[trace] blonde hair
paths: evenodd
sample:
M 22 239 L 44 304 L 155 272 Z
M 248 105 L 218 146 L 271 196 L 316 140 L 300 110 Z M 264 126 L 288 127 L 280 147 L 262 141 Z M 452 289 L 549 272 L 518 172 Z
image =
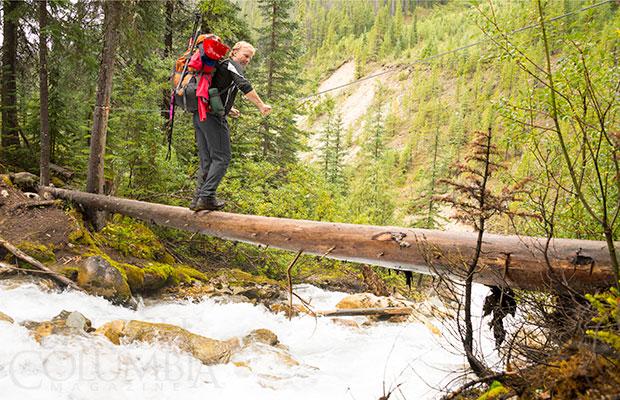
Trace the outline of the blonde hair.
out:
M 247 48 L 251 50 L 253 55 L 255 54 L 256 50 L 253 45 L 245 41 L 239 41 L 234 45 L 230 54 L 230 56 L 234 56 L 237 52 L 243 48 Z

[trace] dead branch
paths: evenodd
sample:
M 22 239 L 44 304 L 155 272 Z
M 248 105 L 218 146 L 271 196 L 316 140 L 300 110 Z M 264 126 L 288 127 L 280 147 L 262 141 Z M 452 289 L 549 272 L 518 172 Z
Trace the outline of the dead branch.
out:
M 40 200 L 42 201 L 37 201 L 21 202 L 14 205 L 9 208 L 9 212 L 13 212 L 21 208 L 26 208 L 24 209 L 39 207 L 45 207 L 49 206 L 60 205 L 61 203 L 60 201 L 56 200 Z
M 303 252 L 303 250 L 299 250 L 295 257 L 289 265 L 287 269 L 288 290 L 289 296 L 289 321 L 292 317 L 293 312 L 292 301 L 293 293 L 292 286 L 292 282 L 291 271 L 293 267 L 296 263 Z
M 343 309 L 334 310 L 316 311 L 317 315 L 328 317 L 357 316 L 394 316 L 411 315 L 414 309 L 407 307 L 387 307 L 385 308 L 365 308 Z
M 84 290 L 78 286 L 71 280 L 51 270 L 41 263 L 35 259 L 29 256 L 10 243 L 4 239 L 0 237 L 0 244 L 10 252 L 16 257 L 26 262 L 41 271 L 47 272 L 51 277 L 53 279 L 63 286 L 67 286 L 75 290 L 79 291 L 84 292 Z M 26 272 L 29 270 L 23 269 L 21 270 Z

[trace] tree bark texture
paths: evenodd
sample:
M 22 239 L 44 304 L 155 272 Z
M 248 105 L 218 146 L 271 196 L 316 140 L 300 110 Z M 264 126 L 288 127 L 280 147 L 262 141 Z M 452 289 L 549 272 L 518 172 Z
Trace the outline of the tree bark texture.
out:
M 2 57 L 2 87 L 1 91 L 2 113 L 2 122 L 1 143 L 4 152 L 8 146 L 19 146 L 19 129 L 17 113 L 16 80 L 17 48 L 17 18 L 16 14 L 20 2 L 16 0 L 3 0 L 3 34 Z
M 49 114 L 48 101 L 49 97 L 48 86 L 47 53 L 47 0 L 39 0 L 39 61 L 40 69 L 39 73 L 40 83 L 40 169 L 40 185 L 44 186 L 48 186 L 50 182 L 50 154 L 51 150 L 50 143 Z
M 104 185 L 104 161 L 108 121 L 112 88 L 113 71 L 116 58 L 116 50 L 119 38 L 119 29 L 122 1 L 103 1 L 105 15 L 104 20 L 104 37 L 103 48 L 97 84 L 96 106 L 94 110 L 93 127 L 91 133 L 87 185 L 87 191 L 91 193 L 102 193 Z
M 193 212 L 185 208 L 164 205 L 54 188 L 44 188 L 56 197 L 76 202 L 85 206 L 122 214 L 160 225 L 214 236 L 225 239 L 313 254 L 335 259 L 376 265 L 394 269 L 430 274 L 446 274 L 459 278 L 463 278 L 475 253 L 477 233 L 447 232 L 433 230 L 375 226 L 299 220 L 217 212 Z M 615 281 L 610 258 L 605 241 L 566 239 L 552 239 L 548 257 L 552 266 L 547 265 L 543 252 L 546 238 L 485 234 L 477 267 L 473 277 L 474 282 L 490 285 L 535 290 L 561 289 L 565 284 L 576 290 L 589 290 L 611 286 Z

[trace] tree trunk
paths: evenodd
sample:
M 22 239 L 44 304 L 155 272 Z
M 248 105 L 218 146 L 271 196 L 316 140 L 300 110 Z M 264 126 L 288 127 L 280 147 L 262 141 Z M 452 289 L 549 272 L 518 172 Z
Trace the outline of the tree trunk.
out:
M 19 127 L 17 113 L 17 100 L 16 75 L 17 53 L 17 20 L 16 13 L 20 2 L 16 0 L 3 0 L 3 35 L 2 58 L 2 88 L 1 92 L 2 108 L 2 130 L 1 143 L 4 153 L 11 146 L 19 146 Z
M 39 0 L 39 49 L 40 79 L 40 125 L 41 130 L 40 145 L 40 185 L 44 186 L 48 186 L 50 181 L 50 140 L 49 119 L 48 100 L 49 96 L 48 91 L 47 51 L 47 0 Z
M 165 24 L 164 47 L 164 58 L 168 58 L 172 54 L 173 36 L 173 17 L 175 0 L 166 0 L 165 7 Z M 163 89 L 162 94 L 162 103 L 161 114 L 163 119 L 167 120 L 169 116 L 170 98 L 170 89 Z M 165 123 L 163 126 L 164 133 L 168 128 Z
M 455 232 L 310 221 L 216 212 L 193 212 L 185 208 L 157 204 L 54 188 L 45 188 L 55 196 L 80 203 L 85 206 L 122 214 L 164 226 L 260 245 L 324 256 L 329 258 L 371 264 L 401 270 L 430 274 L 449 274 L 462 279 L 475 254 L 477 233 Z M 549 271 L 543 254 L 546 238 L 541 238 L 485 234 L 474 282 L 490 285 L 535 290 L 562 289 L 565 284 L 576 290 L 591 290 L 598 287 L 608 287 L 614 284 L 614 275 L 610 258 L 605 242 L 568 239 L 553 239 L 548 256 L 554 271 Z
M 104 38 L 102 55 L 97 86 L 97 96 L 90 141 L 90 150 L 87 181 L 87 191 L 91 193 L 102 193 L 104 186 L 104 161 L 107 131 L 114 65 L 116 58 L 116 52 L 119 36 L 118 28 L 120 21 L 122 2 L 118 1 L 106 1 L 104 5 Z M 96 225 L 100 225 L 99 216 L 90 213 L 91 221 Z

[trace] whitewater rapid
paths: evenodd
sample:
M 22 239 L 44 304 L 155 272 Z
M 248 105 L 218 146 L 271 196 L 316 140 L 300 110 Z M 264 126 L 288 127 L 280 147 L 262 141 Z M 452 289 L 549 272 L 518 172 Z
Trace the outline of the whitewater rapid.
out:
M 246 303 L 222 304 L 208 297 L 196 303 L 188 301 L 141 303 L 136 311 L 112 305 L 104 299 L 72 291 L 46 293 L 33 284 L 11 287 L 0 281 L 0 310 L 15 319 L 15 325 L 0 321 L 0 392 L 3 399 L 60 399 L 83 400 L 138 399 L 142 398 L 187 400 L 194 399 L 344 399 L 351 400 L 376 399 L 395 388 L 391 399 L 431 399 L 466 367 L 465 360 L 448 342 L 447 328 L 438 321 L 431 321 L 443 334 L 439 336 L 422 323 L 380 323 L 358 329 L 335 324 L 329 318 L 295 317 L 290 321 L 282 314 L 273 314 L 263 306 Z M 188 354 L 166 345 L 138 343 L 116 346 L 103 337 L 51 336 L 37 344 L 28 330 L 17 324 L 27 320 L 48 321 L 62 310 L 79 311 L 92 321 L 95 328 L 114 319 L 133 319 L 174 324 L 201 335 L 216 339 L 244 336 L 254 329 L 266 328 L 274 332 L 300 365 L 289 367 L 270 358 L 256 355 L 250 369 L 229 364 L 206 366 Z M 347 294 L 322 290 L 312 286 L 305 285 L 295 288 L 298 294 L 311 301 L 316 310 L 332 309 Z M 476 285 L 474 310 L 480 310 L 487 288 Z M 481 339 L 485 348 L 493 349 L 487 328 Z

